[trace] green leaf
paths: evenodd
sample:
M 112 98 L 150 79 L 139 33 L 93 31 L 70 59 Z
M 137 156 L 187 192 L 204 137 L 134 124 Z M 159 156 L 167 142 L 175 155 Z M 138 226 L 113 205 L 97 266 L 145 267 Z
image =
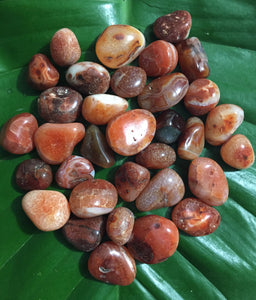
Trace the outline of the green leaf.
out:
M 87 269 L 88 254 L 77 251 L 65 242 L 60 232 L 39 232 L 22 211 L 21 204 L 23 193 L 15 184 L 14 176 L 17 165 L 26 158 L 35 157 L 35 152 L 20 156 L 12 155 L 0 148 L 0 170 L 1 190 L 0 213 L 0 299 L 34 299 L 154 299 L 255 299 L 256 287 L 256 245 L 255 241 L 256 229 L 256 173 L 255 164 L 249 169 L 240 171 L 230 168 L 221 160 L 218 147 L 213 147 L 207 144 L 202 155 L 215 159 L 223 168 L 228 180 L 230 191 L 229 198 L 225 204 L 217 208 L 221 215 L 221 224 L 215 233 L 204 237 L 190 237 L 180 232 L 180 244 L 174 255 L 165 262 L 155 265 L 137 264 L 137 275 L 135 280 L 130 286 L 122 287 L 102 283 L 92 278 Z M 30 112 L 37 115 L 35 102 L 39 94 L 29 87 L 26 80 L 27 65 L 33 54 L 40 52 L 49 55 L 49 43 L 53 34 L 62 27 L 68 27 L 76 33 L 82 49 L 81 60 L 97 60 L 94 51 L 95 42 L 100 33 L 109 25 L 119 23 L 133 25 L 145 34 L 147 43 L 153 42 L 152 24 L 157 17 L 179 9 L 188 10 L 192 16 L 192 27 L 190 36 L 197 36 L 201 41 L 208 56 L 211 70 L 210 78 L 219 86 L 221 93 L 220 103 L 235 103 L 245 110 L 245 120 L 237 131 L 247 136 L 256 150 L 255 94 L 256 70 L 256 6 L 254 0 L 218 0 L 212 1 L 170 0 L 117 0 L 107 1 L 101 0 L 45 1 L 12 0 L 0 2 L 0 99 L 1 103 L 0 118 L 0 127 L 12 116 L 22 112 Z M 98 170 L 97 177 L 112 181 L 115 169 L 124 159 L 118 156 L 116 166 L 107 170 Z M 188 163 L 178 159 L 174 167 L 183 177 L 186 184 Z M 170 210 L 162 209 L 153 212 L 161 215 L 169 216 Z M 188 115 L 181 103 L 175 107 L 187 117 Z M 134 204 L 125 204 L 135 211 Z

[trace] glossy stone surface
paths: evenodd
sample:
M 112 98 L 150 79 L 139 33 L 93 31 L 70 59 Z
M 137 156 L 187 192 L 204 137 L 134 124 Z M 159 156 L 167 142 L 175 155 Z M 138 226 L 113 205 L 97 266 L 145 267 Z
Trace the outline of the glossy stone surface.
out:
M 93 250 L 101 243 L 103 236 L 105 232 L 106 220 L 106 216 L 99 216 L 91 218 L 82 219 L 72 215 L 65 225 L 62 227 L 62 232 L 67 241 L 80 251 L 89 252 Z
M 211 110 L 218 104 L 220 97 L 220 91 L 217 85 L 212 81 L 208 79 L 204 78 L 199 78 L 201 79 L 197 79 L 191 83 L 186 94 L 184 98 L 184 104 L 186 108 L 192 115 L 199 116 L 203 115 L 207 113 Z
M 135 261 L 125 246 L 120 246 L 111 241 L 107 241 L 98 246 L 94 251 L 90 254 L 88 262 L 88 269 L 91 275 L 98 280 L 111 284 L 115 285 L 126 286 L 131 284 L 135 278 L 136 274 L 136 266 Z
M 71 156 L 64 160 L 58 169 L 55 175 L 55 180 L 59 186 L 67 189 L 71 189 L 73 188 L 78 184 L 83 181 L 88 180 L 93 178 L 95 174 L 95 171 L 93 166 L 91 162 L 83 157 L 75 155 L 71 155 Z
M 28 113 L 21 113 L 14 116 L 7 121 L 6 122 L 1 129 L 0 134 L 0 145 L 7 151 L 14 154 L 23 154 L 31 152 L 34 148 L 34 143 L 33 139 L 35 133 L 38 128 L 38 124 L 36 118 L 32 114 Z
M 53 36 L 50 43 L 50 50 L 52 58 L 56 64 L 63 67 L 65 66 L 69 66 L 77 62 L 79 59 L 81 55 L 81 51 L 79 43 L 75 34 L 70 29 L 66 28 L 61 28 L 63 29 L 58 30 Z
M 142 91 L 146 83 L 147 79 L 147 74 L 142 68 L 134 66 L 123 66 L 115 71 L 112 76 L 111 78 L 110 85 L 115 94 L 121 97 L 128 98 L 135 97 L 139 95 Z
M 117 153 L 121 155 L 128 156 L 135 155 L 149 145 L 153 138 L 155 133 L 156 127 L 156 122 L 155 118 L 152 113 L 146 110 L 142 109 L 134 109 L 125 112 L 111 119 L 107 126 L 106 131 L 106 136 L 108 143 L 113 150 Z
M 113 69 L 119 68 L 130 63 L 137 58 L 137 57 L 145 47 L 145 38 L 143 34 L 137 29 L 129 25 L 122 25 L 118 24 L 116 25 L 111 25 L 106 28 L 99 37 L 96 42 L 96 46 L 95 48 L 96 54 L 101 63 L 106 66 Z
M 186 124 L 185 128 L 179 138 L 177 153 L 180 158 L 187 160 L 191 160 L 197 157 L 201 154 L 205 144 L 204 125 L 204 124 L 200 118 L 196 117 L 191 117 L 186 121 Z
M 97 63 L 89 61 L 82 61 L 84 62 L 79 62 L 69 67 L 66 73 L 66 79 L 69 85 L 81 93 L 85 96 L 93 94 L 99 94 L 104 93 L 108 90 L 110 82 L 110 75 L 107 69 L 101 65 Z
M 183 41 L 176 45 L 178 52 L 178 60 L 182 73 L 184 73 L 190 82 L 191 82 L 199 78 L 205 78 L 209 76 L 210 72 L 207 56 L 203 48 L 199 39 L 195 37 L 191 37 Z
M 31 59 L 28 66 L 28 80 L 32 87 L 40 91 L 42 91 L 54 86 L 58 83 L 59 79 L 59 73 L 57 70 L 50 61 L 46 55 L 40 53 L 36 53 Z
M 75 186 L 70 195 L 69 201 L 71 210 L 73 214 L 80 218 L 88 218 L 106 214 L 110 213 L 115 207 L 117 203 L 118 198 L 118 194 L 116 189 L 114 185 L 108 181 L 101 179 L 92 179 L 90 180 L 84 181 Z
M 114 152 L 112 150 L 109 146 L 106 139 L 105 135 L 103 134 L 98 126 L 94 125 L 89 125 L 91 126 L 88 126 L 86 131 L 86 135 L 82 142 L 82 144 L 80 150 L 81 155 L 86 158 L 91 162 L 94 164 L 103 168 L 108 168 L 112 166 L 115 162 Z
M 184 119 L 179 113 L 174 110 L 170 109 L 167 109 L 159 114 L 156 118 L 156 130 L 155 137 L 157 141 L 163 143 L 168 144 L 172 144 L 177 141 L 177 140 L 184 129 L 186 123 Z
M 207 116 L 205 124 L 205 136 L 206 140 L 209 144 L 217 146 L 222 144 L 230 138 L 231 136 L 242 123 L 244 119 L 244 112 L 242 108 L 236 105 L 232 104 L 221 104 L 212 109 Z
M 170 220 L 161 216 L 155 215 L 149 215 L 140 217 L 135 220 L 134 226 L 131 238 L 127 244 L 128 249 L 134 258 L 139 261 L 143 263 L 150 264 L 154 264 L 159 263 L 164 261 L 168 258 L 173 255 L 177 248 L 179 240 L 179 233 L 177 228 L 175 224 Z
M 61 86 L 57 86 L 46 90 L 42 93 L 40 95 L 38 99 L 38 110 L 39 114 L 46 122 L 55 123 L 70 123 L 75 121 L 80 116 L 81 108 L 83 100 L 82 96 L 76 91 L 68 87 Z
M 194 196 L 200 200 L 211 206 L 218 206 L 223 204 L 227 200 L 229 191 L 228 183 L 225 175 L 222 169 L 218 163 L 213 160 L 209 158 L 203 157 L 198 157 L 191 162 L 189 167 L 188 176 L 188 184 L 191 191 Z
M 221 221 L 221 217 L 218 211 L 214 208 L 200 201 L 195 198 L 186 198 L 178 203 L 174 208 L 172 212 L 172 220 L 179 229 L 183 231 L 192 236 L 204 236 L 213 233 L 218 227 Z
M 157 174 L 153 176 L 149 183 L 139 195 L 136 200 L 136 206 L 138 210 L 143 211 L 148 211 L 164 207 L 169 207 L 174 205 L 180 201 L 183 197 L 185 192 L 185 188 L 184 183 L 182 179 L 177 172 L 172 169 L 167 168 L 160 170 Z
M 142 92 L 137 98 L 138 104 L 140 108 L 148 110 L 152 112 L 156 112 L 163 111 L 177 104 L 185 95 L 188 89 L 189 85 L 188 79 L 182 73 L 174 73 L 156 78 L 146 85 Z
M 103 125 L 107 124 L 110 120 L 112 118 L 118 114 L 125 111 L 128 107 L 128 101 L 125 99 L 115 95 L 107 94 L 97 94 L 91 95 L 86 97 L 83 102 L 82 109 L 82 114 L 85 119 L 89 122 L 96 125 Z
M 176 160 L 176 154 L 173 148 L 170 146 L 166 144 L 162 143 L 152 143 L 136 155 L 135 159 L 137 163 L 149 169 L 160 169 L 167 168 L 173 164 Z
M 114 177 L 115 185 L 119 195 L 122 199 L 127 202 L 131 202 L 135 200 L 148 183 L 150 179 L 150 174 L 149 170 L 142 166 L 136 163 L 132 162 L 126 162 L 120 166 L 117 170 Z
M 19 164 L 19 165 L 16 171 L 16 183 L 20 188 L 24 190 L 47 189 L 50 185 L 52 182 L 53 178 L 52 171 L 50 166 L 40 159 L 28 159 Z
M 173 71 L 176 67 L 178 62 L 178 53 L 175 46 L 172 44 L 163 40 L 158 40 L 149 44 L 141 53 L 138 60 L 139 66 L 145 70 L 148 77 L 149 76 L 156 77 L 161 76 Z
M 76 144 L 77 144 L 82 140 L 85 135 L 85 129 L 83 124 L 79 123 L 68 123 L 64 124 L 50 123 L 45 123 L 39 127 L 34 136 L 34 140 L 37 151 L 42 160 L 49 164 L 56 165 L 62 163 L 65 159 L 71 155 Z
M 244 135 L 240 134 L 235 134 L 229 139 L 221 146 L 220 153 L 222 158 L 225 162 L 226 163 L 232 167 L 238 169 L 243 169 L 248 168 L 253 165 L 253 164 L 255 160 L 255 156 L 253 148 L 251 143 L 248 138 Z
M 53 231 L 58 229 L 65 225 L 68 220 L 70 216 L 70 209 L 69 204 L 65 196 L 61 193 L 57 191 L 47 190 L 33 190 L 26 193 L 22 199 L 22 207 L 24 211 L 29 218 L 37 228 L 43 231 Z
M 130 238 L 133 229 L 134 223 L 134 216 L 131 210 L 125 207 L 116 207 L 108 216 L 106 227 L 106 231 L 109 237 L 115 244 L 119 245 L 123 245 L 127 243 Z
M 189 35 L 192 23 L 191 16 L 189 12 L 184 10 L 178 10 L 173 12 L 166 15 L 160 17 L 156 19 L 153 25 L 153 31 L 157 38 L 160 39 L 173 43 L 176 43 L 181 41 L 187 38 Z

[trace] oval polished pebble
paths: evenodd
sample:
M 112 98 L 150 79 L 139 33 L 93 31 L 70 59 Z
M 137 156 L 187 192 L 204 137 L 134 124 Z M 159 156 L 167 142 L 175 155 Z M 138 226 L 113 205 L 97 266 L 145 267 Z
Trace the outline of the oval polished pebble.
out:
M 114 177 L 115 185 L 119 195 L 123 200 L 127 202 L 131 202 L 135 200 L 143 189 L 145 188 L 148 183 L 150 179 L 150 174 L 149 170 L 142 166 L 136 163 L 132 162 L 126 162 L 120 166 L 117 170 Z
M 137 98 L 138 104 L 140 108 L 149 110 L 151 112 L 156 112 L 163 111 L 177 104 L 185 95 L 188 89 L 189 85 L 188 79 L 182 73 L 174 73 L 156 78 L 146 85 L 142 92 Z
M 213 160 L 209 158 L 203 157 L 198 157 L 191 162 L 189 166 L 188 177 L 188 184 L 191 191 L 194 196 L 200 200 L 211 206 L 217 206 L 222 205 L 226 201 L 228 197 L 229 191 L 228 183 L 225 175 L 222 169 L 218 163 Z
M 73 214 L 80 218 L 88 218 L 106 214 L 110 213 L 115 207 L 117 203 L 118 198 L 118 194 L 116 189 L 114 185 L 108 181 L 101 179 L 92 179 L 90 180 L 84 181 L 75 186 L 70 195 L 69 201 L 71 210 Z
M 110 84 L 111 88 L 114 92 L 117 95 L 124 98 L 130 98 L 138 96 L 142 91 L 145 86 L 147 79 L 147 74 L 142 68 L 134 66 L 123 66 L 115 71 L 112 76 L 111 79 Z
M 147 76 L 156 77 L 161 76 L 173 71 L 176 67 L 178 62 L 178 53 L 176 47 L 172 44 L 163 40 L 158 40 L 151 43 L 143 50 L 139 56 L 138 63 L 140 67 L 146 71 Z
M 173 164 L 176 160 L 176 154 L 173 148 L 170 146 L 166 144 L 162 143 L 152 143 L 149 145 L 143 150 L 137 154 L 135 158 L 136 162 L 137 163 L 149 169 L 160 169 L 167 168 Z
M 66 73 L 66 79 L 69 85 L 81 93 L 85 96 L 93 94 L 99 94 L 104 93 L 108 90 L 110 83 L 110 75 L 107 69 L 101 65 L 97 63 L 89 61 L 82 61 L 84 62 L 79 62 L 69 67 Z
M 62 232 L 67 241 L 71 244 L 77 249 L 84 252 L 89 252 L 93 250 L 101 243 L 103 236 L 105 232 L 106 220 L 106 216 L 99 216 L 91 218 L 77 218 L 76 216 L 72 215 L 65 225 L 62 227 Z
M 196 117 L 191 117 L 186 121 L 186 126 L 179 138 L 179 141 L 177 151 L 178 156 L 183 159 L 187 160 L 191 160 L 197 157 L 202 153 L 205 143 L 204 124 L 200 118 Z
M 81 55 L 81 51 L 79 43 L 76 36 L 73 31 L 72 31 L 68 28 L 63 28 L 59 30 L 53 35 L 53 36 L 50 43 L 50 50 L 52 58 L 56 64 L 63 67 L 65 66 L 69 66 L 77 62 L 79 59 Z
M 153 31 L 155 35 L 158 39 L 160 39 L 164 40 L 168 42 L 175 43 L 179 42 L 187 38 L 189 35 L 192 23 L 192 21 L 191 16 L 189 12 L 184 10 L 178 10 L 173 12 L 166 15 L 160 17 L 156 19 L 153 25 Z
M 34 140 L 37 151 L 42 160 L 49 164 L 56 165 L 62 163 L 65 159 L 71 155 L 76 144 L 77 144 L 82 140 L 85 135 L 85 129 L 83 123 L 67 123 L 63 124 L 55 123 L 45 123 L 39 127 L 34 136 Z
M 172 220 L 179 229 L 183 231 L 192 236 L 204 236 L 213 233 L 218 227 L 221 221 L 221 217 L 218 211 L 214 208 L 200 201 L 195 198 L 186 198 L 178 203 L 174 208 L 172 212 Z
M 76 91 L 68 87 L 60 86 L 56 86 L 58 87 L 53 87 L 48 89 L 41 93 L 38 99 L 38 112 L 41 117 L 47 122 L 54 123 L 70 123 L 75 121 L 80 116 L 81 108 L 83 100 L 82 96 Z
M 255 160 L 255 156 L 253 148 L 251 143 L 247 137 L 241 134 L 235 134 L 222 145 L 220 151 L 221 156 L 225 163 L 226 163 L 230 166 L 237 169 L 243 169 L 248 168 L 253 165 L 253 164 Z
M 140 217 L 135 220 L 134 226 L 131 238 L 127 244 L 128 249 L 134 258 L 139 261 L 143 263 L 150 264 L 154 264 L 162 262 L 174 254 L 178 246 L 179 240 L 179 233 L 177 228 L 175 224 L 170 220 L 164 217 L 156 215 L 145 215 L 147 216 Z
M 128 107 L 128 101 L 125 99 L 115 95 L 107 94 L 97 94 L 91 95 L 86 97 L 83 102 L 82 109 L 82 114 L 85 120 L 93 124 L 99 125 L 103 125 L 107 124 L 110 120 L 112 118 L 118 114 L 124 112 Z
M 57 191 L 47 190 L 33 190 L 26 193 L 22 199 L 22 207 L 24 211 L 29 218 L 37 228 L 43 231 L 53 231 L 58 229 L 65 225 L 68 220 L 70 216 L 70 209 L 69 204 L 65 196 L 61 193 Z
M 199 116 L 203 115 L 207 113 L 211 110 L 218 104 L 220 97 L 220 92 L 218 86 L 212 81 L 208 79 L 204 78 L 200 78 L 193 81 L 190 85 L 186 94 L 184 98 L 184 104 L 186 108 L 192 115 Z
M 16 171 L 16 176 L 15 174 L 16 182 L 16 183 L 21 189 L 26 190 L 45 189 L 49 187 L 52 182 L 53 178 L 52 171 L 50 166 L 40 159 L 35 158 L 33 159 L 28 159 L 20 163 Z
M 236 130 L 240 126 L 244 119 L 244 112 L 242 108 L 234 104 L 221 104 L 212 109 L 207 116 L 205 124 L 205 135 L 206 141 L 210 144 L 215 146 L 220 145 L 227 141 Z
M 108 216 L 106 226 L 106 231 L 108 235 L 109 238 L 116 244 L 121 246 L 122 245 L 126 244 L 130 238 L 133 229 L 134 223 L 134 215 L 131 210 L 125 207 L 116 207 Z
M 177 172 L 172 169 L 166 168 L 161 170 L 155 175 L 153 177 L 148 184 L 135 200 L 136 207 L 140 211 L 148 211 L 164 207 L 169 207 L 174 205 L 180 201 L 183 197 L 185 192 L 185 188 L 184 183 L 182 179 Z
M 72 189 L 73 188 L 82 181 L 91 179 L 95 176 L 95 171 L 93 166 L 91 162 L 83 157 L 75 155 L 71 155 L 71 156 L 64 160 L 58 169 L 55 175 L 55 180 L 57 184 L 61 187 L 68 189 Z
M 56 86 L 59 80 L 59 73 L 57 70 L 50 61 L 46 55 L 40 53 L 36 53 L 31 59 L 28 66 L 28 81 L 31 85 L 31 86 L 40 91 L 42 91 L 48 89 L 48 88 Z
M 38 123 L 36 119 L 32 114 L 28 113 L 21 113 L 14 116 L 7 121 L 5 123 L 1 129 L 0 134 L 0 145 L 7 151 L 14 154 L 23 154 L 31 152 L 35 148 L 34 141 L 34 135 L 38 128 Z
M 103 134 L 98 126 L 94 125 L 89 125 L 86 131 L 86 135 L 82 142 L 82 144 L 80 150 L 81 155 L 86 158 L 91 162 L 94 164 L 103 168 L 108 168 L 112 166 L 115 162 L 114 152 L 112 150 L 109 146 L 106 139 L 105 135 Z
M 113 69 L 119 68 L 123 66 L 127 65 L 137 58 L 145 46 L 145 38 L 142 32 L 135 28 L 129 25 L 123 25 L 117 24 L 108 26 L 97 39 L 95 48 L 96 54 L 101 63 L 106 66 Z
M 199 39 L 195 37 L 191 37 L 177 44 L 176 46 L 178 53 L 178 60 L 182 73 L 184 73 L 190 82 L 191 82 L 199 78 L 205 78 L 209 76 L 210 72 L 207 56 L 203 48 Z
M 94 251 L 90 254 L 88 262 L 88 269 L 91 275 L 95 278 L 106 283 L 116 285 L 125 286 L 129 285 L 134 281 L 136 274 L 136 266 L 135 261 L 125 246 L 120 246 L 111 241 L 107 241 L 98 246 Z
M 155 133 L 156 127 L 156 122 L 155 118 L 152 113 L 146 110 L 142 109 L 133 109 L 120 114 L 110 120 L 110 121 L 107 125 L 106 132 L 106 136 L 108 143 L 113 150 L 117 153 L 121 155 L 128 156 L 135 155 L 149 145 L 153 138 Z

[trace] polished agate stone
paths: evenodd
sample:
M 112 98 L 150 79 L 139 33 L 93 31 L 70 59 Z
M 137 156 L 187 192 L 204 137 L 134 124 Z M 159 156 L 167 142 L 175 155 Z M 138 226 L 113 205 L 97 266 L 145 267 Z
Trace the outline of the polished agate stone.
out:
M 146 85 L 142 92 L 137 98 L 138 104 L 140 108 L 148 110 L 152 112 L 156 112 L 163 111 L 175 105 L 182 100 L 188 90 L 189 84 L 188 80 L 184 74 L 176 72 L 178 73 L 174 73 L 156 78 Z
M 50 185 L 52 182 L 53 178 L 52 171 L 50 166 L 40 159 L 28 159 L 19 164 L 19 165 L 16 171 L 16 183 L 21 189 L 26 190 L 47 189 Z
M 156 19 L 153 25 L 153 31 L 155 35 L 158 39 L 164 40 L 168 42 L 175 43 L 179 42 L 186 39 L 189 35 L 192 23 L 192 21 L 191 16 L 189 12 L 184 10 L 178 10 L 173 12 L 166 15 L 160 17 Z
M 85 135 L 85 129 L 83 124 L 79 123 L 68 123 L 64 124 L 50 123 L 45 123 L 39 127 L 34 136 L 34 140 L 37 151 L 39 155 L 42 160 L 49 164 L 56 165 L 61 163 L 72 154 L 74 147 L 82 140 Z
M 179 138 L 177 153 L 180 158 L 187 160 L 191 160 L 196 158 L 197 157 L 201 154 L 205 144 L 204 125 L 204 123 L 197 117 L 191 117 L 187 120 L 185 128 Z
M 93 178 L 95 174 L 95 171 L 93 166 L 91 162 L 83 157 L 75 155 L 72 155 L 62 162 L 55 175 L 55 180 L 59 186 L 67 189 L 71 189 L 75 187 L 76 185 L 85 180 L 88 180 Z
M 142 91 L 145 86 L 147 79 L 147 74 L 142 68 L 134 66 L 123 66 L 115 71 L 112 76 L 111 78 L 110 85 L 115 94 L 121 97 L 128 98 L 135 97 L 139 95 Z
M 153 176 L 149 183 L 139 195 L 135 201 L 136 206 L 139 211 L 148 211 L 164 207 L 169 207 L 174 205 L 180 201 L 183 197 L 185 192 L 185 188 L 184 183 L 182 179 L 177 172 L 169 168 L 161 169 L 157 174 Z
M 178 51 L 178 60 L 182 73 L 184 73 L 190 82 L 191 82 L 199 78 L 205 78 L 209 76 L 210 72 L 207 56 L 203 48 L 199 39 L 195 37 L 191 37 L 177 44 L 176 47 Z
M 152 140 L 154 136 L 156 128 L 156 122 L 155 118 L 152 113 L 146 110 L 142 109 L 133 109 L 120 114 L 110 120 L 110 121 L 107 125 L 106 132 L 106 136 L 108 143 L 113 150 L 120 155 L 129 156 L 136 154 L 148 146 Z
M 118 24 L 116 25 L 111 25 L 106 28 L 97 39 L 95 48 L 97 56 L 101 63 L 109 68 L 115 69 L 127 65 L 137 58 L 145 46 L 145 38 L 142 32 L 135 28 L 129 25 L 122 25 Z
M 66 240 L 71 244 L 77 249 L 84 252 L 89 252 L 95 249 L 101 242 L 105 232 L 106 220 L 106 216 L 99 216 L 91 218 L 84 218 L 82 219 L 72 215 L 65 225 L 62 227 L 62 232 Z
M 222 169 L 218 163 L 213 160 L 209 158 L 203 157 L 198 157 L 191 162 L 189 167 L 188 176 L 188 184 L 191 191 L 194 196 L 200 200 L 211 206 L 218 206 L 223 204 L 227 200 L 229 191 L 228 183 L 225 175 Z
M 126 244 L 130 238 L 133 229 L 134 223 L 134 216 L 131 210 L 125 207 L 116 207 L 108 216 L 106 226 L 106 231 L 108 235 L 109 238 L 116 244 L 121 246 L 122 245 Z
M 107 180 L 99 179 L 92 179 L 90 180 L 84 181 L 75 186 L 70 195 L 69 201 L 71 210 L 73 214 L 80 218 L 88 218 L 106 214 L 110 213 L 115 207 L 117 203 L 118 198 L 118 194 L 116 189 L 114 185 Z
M 176 160 L 176 154 L 174 149 L 170 146 L 166 144 L 162 143 L 152 143 L 136 155 L 135 159 L 137 163 L 149 169 L 160 169 L 167 168 L 173 164 Z
M 244 119 L 244 112 L 242 108 L 236 105 L 232 104 L 221 104 L 212 109 L 207 116 L 205 124 L 205 136 L 206 140 L 209 144 L 217 146 L 222 144 L 229 139 L 232 135 L 242 123 Z
M 82 96 L 76 91 L 68 87 L 59 86 L 57 87 L 53 87 L 44 91 L 45 92 L 41 93 L 38 99 L 38 110 L 39 114 L 46 122 L 55 123 L 70 123 L 75 121 L 80 116 L 81 108 L 83 100 Z
M 179 233 L 177 228 L 175 224 L 170 220 L 164 217 L 156 215 L 145 215 L 147 216 L 140 217 L 135 220 L 134 226 L 131 238 L 127 244 L 128 249 L 133 257 L 137 260 L 143 263 L 150 264 L 154 264 L 162 262 L 174 254 L 178 246 L 179 240 Z
M 114 177 L 115 186 L 117 190 L 119 195 L 123 200 L 127 202 L 131 202 L 135 200 L 143 189 L 145 188 L 148 183 L 150 179 L 150 173 L 148 169 L 136 163 L 128 161 L 121 165 L 117 170 Z
M 176 47 L 172 44 L 163 40 L 158 40 L 151 43 L 143 50 L 139 56 L 139 61 L 138 59 L 139 66 L 145 70 L 148 77 L 149 76 L 156 77 L 161 76 L 173 71 L 176 67 L 178 62 L 178 53 Z
M 90 254 L 88 262 L 88 269 L 90 274 L 95 278 L 100 281 L 111 284 L 115 285 L 126 286 L 131 284 L 135 278 L 136 274 L 136 266 L 135 261 L 125 246 L 120 246 L 111 241 L 107 241 L 98 246 L 94 251 Z
M 115 95 L 107 94 L 96 94 L 94 95 L 90 95 L 85 98 L 83 102 L 82 109 L 82 114 L 85 120 L 93 124 L 98 125 L 103 125 L 107 124 L 110 120 L 112 118 L 118 114 L 124 112 L 128 107 L 128 101 L 125 99 Z
M 170 109 L 167 109 L 159 114 L 156 119 L 156 128 L 155 139 L 159 142 L 167 144 L 172 144 L 177 141 L 180 135 L 184 129 L 186 123 L 184 119 L 179 113 L 174 110 Z
M 221 217 L 218 211 L 214 208 L 200 201 L 195 198 L 186 198 L 178 203 L 174 208 L 172 212 L 172 220 L 179 229 L 183 231 L 192 236 L 204 236 L 213 233 L 218 227 L 221 221 Z
M 33 56 L 30 61 L 28 67 L 28 80 L 32 87 L 40 91 L 42 91 L 54 86 L 58 83 L 59 79 L 59 73 L 57 70 L 50 61 L 46 55 L 39 53 Z
M 231 137 L 221 146 L 220 153 L 222 158 L 225 162 L 226 163 L 232 167 L 238 169 L 243 169 L 248 168 L 253 165 L 253 164 L 255 160 L 255 156 L 253 148 L 251 143 L 248 138 L 244 135 L 240 134 L 236 134 Z
M 108 168 L 112 166 L 115 162 L 114 152 L 112 150 L 109 146 L 106 139 L 105 135 L 103 134 L 98 126 L 94 125 L 89 125 L 86 131 L 86 135 L 82 142 L 82 144 L 80 150 L 81 155 L 86 158 L 91 162 L 96 165 L 104 168 Z
M 6 122 L 1 129 L 0 134 L 0 145 L 7 151 L 14 154 L 23 154 L 31 152 L 35 148 L 34 141 L 34 135 L 38 128 L 38 123 L 36 119 L 32 114 L 28 113 L 21 113 L 14 116 L 7 121 Z
M 43 231 L 53 231 L 59 229 L 65 225 L 68 220 L 70 216 L 70 209 L 68 201 L 64 194 L 57 191 L 47 190 L 32 190 L 25 194 L 22 200 L 22 207 L 24 211 L 29 218 L 37 228 Z
M 82 61 L 84 62 L 79 62 L 69 67 L 66 73 L 66 79 L 69 85 L 78 91 L 85 96 L 93 94 L 99 94 L 104 93 L 108 90 L 110 83 L 110 75 L 107 69 L 101 65 L 97 63 L 89 61 Z
M 79 43 L 75 34 L 70 29 L 66 28 L 61 28 L 63 29 L 58 30 L 53 36 L 50 43 L 50 50 L 52 58 L 56 64 L 63 67 L 65 66 L 69 66 L 77 62 L 79 59 L 81 55 L 81 51 Z
M 197 79 L 191 83 L 186 94 L 184 98 L 184 104 L 186 108 L 192 115 L 199 116 L 204 115 L 214 108 L 218 103 L 220 98 L 220 92 L 218 86 L 212 81 L 208 79 L 204 78 L 199 78 L 201 79 Z

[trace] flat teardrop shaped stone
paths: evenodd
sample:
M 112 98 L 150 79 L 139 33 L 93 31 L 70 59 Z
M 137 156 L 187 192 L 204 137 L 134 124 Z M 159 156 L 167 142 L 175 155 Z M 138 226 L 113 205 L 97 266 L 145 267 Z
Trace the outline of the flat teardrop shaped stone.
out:
M 144 189 L 139 195 L 136 200 L 136 206 L 138 210 L 143 211 L 148 211 L 164 207 L 169 207 L 174 205 L 180 201 L 183 197 L 185 192 L 185 187 L 183 181 L 176 171 L 172 169 L 166 168 L 161 170 L 152 178 L 148 184 Z

